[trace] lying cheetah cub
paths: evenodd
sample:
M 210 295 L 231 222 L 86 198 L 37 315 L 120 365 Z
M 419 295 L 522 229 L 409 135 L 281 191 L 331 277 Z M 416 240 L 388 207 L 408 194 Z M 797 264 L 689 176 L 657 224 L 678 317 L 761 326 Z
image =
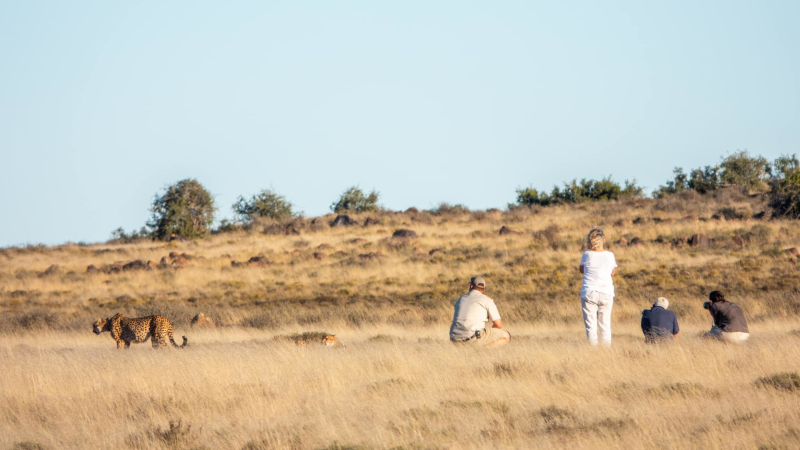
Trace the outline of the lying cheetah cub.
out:
M 310 343 L 319 343 L 326 347 L 340 347 L 341 345 L 337 339 L 336 336 L 325 332 L 305 332 L 303 333 L 294 334 L 286 336 L 277 336 L 273 339 L 277 340 L 275 341 L 292 342 L 300 346 L 304 346 Z

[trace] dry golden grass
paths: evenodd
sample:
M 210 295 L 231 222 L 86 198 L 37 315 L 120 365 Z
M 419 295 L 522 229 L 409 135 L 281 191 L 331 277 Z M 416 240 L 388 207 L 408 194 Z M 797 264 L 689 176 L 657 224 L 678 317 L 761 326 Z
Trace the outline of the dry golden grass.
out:
M 516 327 L 514 341 L 504 348 L 486 352 L 450 344 L 442 330 L 387 327 L 344 331 L 339 335 L 348 345 L 338 350 L 273 342 L 271 333 L 239 329 L 193 333 L 191 346 L 184 350 L 155 351 L 143 344 L 126 352 L 116 351 L 108 335 L 48 332 L 39 338 L 28 335 L 4 339 L 0 352 L 3 368 L 0 386 L 0 449 L 25 440 L 50 448 L 331 448 L 335 444 L 359 448 L 675 448 L 795 448 L 800 431 L 800 393 L 757 384 L 760 377 L 800 370 L 800 337 L 786 334 L 788 323 L 753 325 L 753 340 L 742 347 L 698 339 L 701 328 L 687 326 L 674 346 L 645 346 L 634 326 L 617 327 L 612 349 L 592 349 L 585 345 L 580 327 Z M 169 421 L 180 422 L 185 434 L 169 431 Z
M 800 244 L 800 223 L 793 221 L 717 221 L 710 216 L 724 207 L 753 212 L 763 210 L 763 200 L 725 191 L 715 198 L 694 196 L 451 215 L 380 213 L 381 226 L 336 228 L 300 221 L 301 236 L 273 236 L 258 232 L 223 234 L 199 242 L 10 248 L 0 252 L 0 449 L 28 441 L 49 448 L 352 448 L 642 448 L 793 448 L 800 437 L 800 386 L 792 391 L 799 370 L 800 302 L 798 269 L 781 250 Z M 613 320 L 614 347 L 592 350 L 585 345 L 578 295 L 580 280 L 577 265 L 586 231 L 599 223 L 611 240 L 641 238 L 639 246 L 612 246 L 620 266 Z M 453 304 L 473 274 L 483 274 L 514 339 L 507 348 L 480 352 L 452 346 L 446 338 Z M 185 350 L 153 351 L 147 343 L 119 353 L 110 337 L 90 334 L 92 320 L 119 312 L 131 316 L 163 314 L 191 341 Z M 710 324 L 701 304 L 712 289 L 721 289 L 745 311 L 753 337 L 746 345 L 734 347 L 697 338 Z M 668 347 L 645 347 L 638 326 L 640 312 L 659 296 L 667 296 L 683 327 L 680 342 Z M 139 259 L 156 262 L 172 250 L 195 255 L 187 269 L 88 274 L 85 267 Z M 336 333 L 344 348 L 301 347 L 274 341 L 273 336 L 315 330 Z M 672 244 L 674 239 L 702 232 L 717 240 L 707 249 Z M 189 319 L 202 311 L 219 325 L 213 330 L 190 330 Z M 231 267 L 231 260 L 244 261 L 259 254 L 271 261 L 264 267 Z M 404 240 L 390 238 L 396 228 L 412 228 L 420 237 Z M 503 224 L 520 234 L 499 236 Z

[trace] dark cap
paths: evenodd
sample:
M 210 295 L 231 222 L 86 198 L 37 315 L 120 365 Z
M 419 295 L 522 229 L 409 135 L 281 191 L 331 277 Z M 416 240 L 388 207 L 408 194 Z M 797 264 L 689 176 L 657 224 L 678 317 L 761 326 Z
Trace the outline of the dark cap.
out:
M 486 283 L 483 277 L 480 276 L 471 277 L 470 284 L 477 287 L 485 287 Z

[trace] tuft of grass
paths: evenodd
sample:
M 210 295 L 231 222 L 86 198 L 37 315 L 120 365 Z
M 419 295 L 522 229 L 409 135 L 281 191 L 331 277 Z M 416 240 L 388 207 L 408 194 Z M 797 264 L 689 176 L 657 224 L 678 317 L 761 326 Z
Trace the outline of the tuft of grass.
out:
M 191 425 L 183 425 L 182 420 L 177 421 L 170 421 L 168 427 L 163 429 L 159 427 L 154 430 L 153 434 L 157 439 L 165 444 L 169 448 L 179 449 L 191 447 L 197 439 L 194 432 L 193 434 Z
M 383 334 L 379 334 L 375 336 L 370 338 L 369 337 L 369 342 L 374 343 L 396 343 L 403 342 L 403 339 L 396 336 L 389 335 Z
M 184 425 L 182 420 L 174 421 L 170 420 L 167 428 L 157 427 L 153 427 L 144 431 L 143 433 L 129 435 L 125 441 L 126 445 L 131 448 L 141 450 L 163 447 L 174 450 L 194 450 L 207 449 L 208 447 L 202 446 L 198 446 L 199 439 L 197 430 L 193 429 L 191 425 Z
M 275 449 L 302 450 L 308 447 L 303 442 L 302 436 L 293 430 L 277 429 L 270 429 L 265 433 L 266 437 L 262 439 L 252 440 L 242 446 L 240 450 L 270 450 Z
M 263 311 L 245 318 L 241 321 L 242 326 L 259 329 L 271 329 L 278 328 L 281 323 L 280 319 L 277 315 L 270 311 L 263 312 Z
M 17 332 L 22 331 L 38 331 L 55 328 L 60 324 L 61 318 L 57 313 L 41 309 L 36 309 L 25 312 L 11 313 L 0 318 L 0 329 Z
M 297 342 L 304 341 L 308 343 L 316 342 L 320 342 L 324 338 L 330 335 L 330 333 L 317 331 L 310 331 L 308 332 L 296 333 L 288 335 L 279 335 L 272 338 L 276 341 L 281 342 Z
M 511 378 L 522 375 L 528 371 L 527 364 L 518 362 L 500 362 L 493 364 L 492 371 L 494 375 L 500 378 L 505 378 L 507 377 Z
M 26 441 L 22 442 L 17 442 L 10 448 L 13 450 L 45 450 L 45 447 L 38 443 L 30 441 Z
M 649 389 L 649 393 L 656 395 L 671 396 L 680 397 L 686 399 L 701 397 L 717 398 L 720 394 L 716 391 L 708 388 L 698 383 L 677 382 L 677 383 L 662 384 L 659 388 Z
M 771 388 L 779 391 L 790 392 L 795 392 L 800 391 L 800 375 L 796 372 L 783 372 L 764 377 L 760 377 L 755 383 L 757 386 L 765 388 Z
M 361 445 L 341 444 L 335 441 L 334 443 L 324 447 L 320 447 L 319 450 L 368 450 L 367 447 Z

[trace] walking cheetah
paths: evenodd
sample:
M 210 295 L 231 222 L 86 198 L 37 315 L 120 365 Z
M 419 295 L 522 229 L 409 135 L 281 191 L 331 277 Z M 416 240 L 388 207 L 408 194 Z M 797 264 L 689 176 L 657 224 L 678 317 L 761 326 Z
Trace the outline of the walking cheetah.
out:
M 151 338 L 152 348 L 167 347 L 167 337 L 175 348 L 185 347 L 188 342 L 187 336 L 183 335 L 183 343 L 179 346 L 174 342 L 172 325 L 165 317 L 157 315 L 138 318 L 127 318 L 117 313 L 114 317 L 103 319 L 99 317 L 94 324 L 93 331 L 98 335 L 105 331 L 110 331 L 112 338 L 116 341 L 118 349 L 129 348 L 131 343 L 142 343 Z

